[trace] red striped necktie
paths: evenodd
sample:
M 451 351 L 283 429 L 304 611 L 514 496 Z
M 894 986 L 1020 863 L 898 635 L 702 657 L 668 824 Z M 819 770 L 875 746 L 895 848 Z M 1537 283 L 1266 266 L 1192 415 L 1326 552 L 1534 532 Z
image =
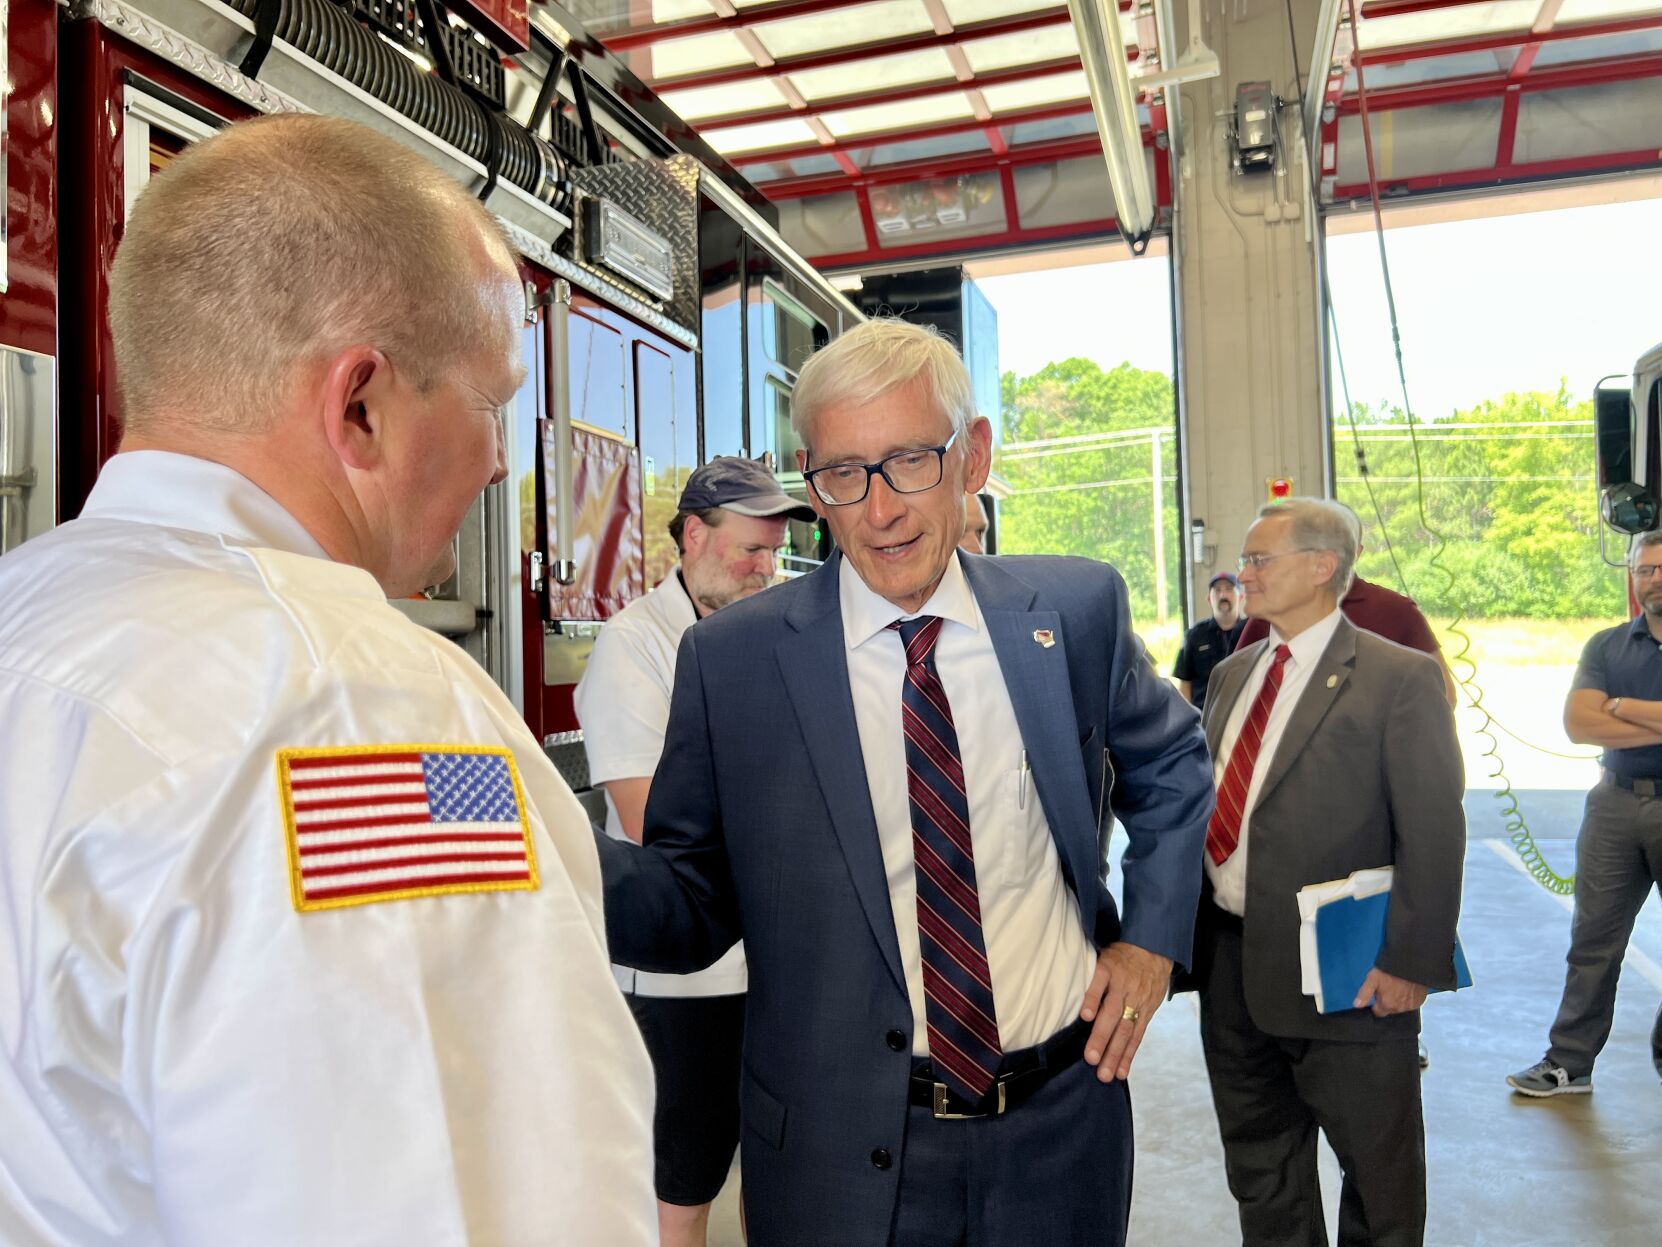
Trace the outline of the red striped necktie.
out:
M 902 714 L 912 826 L 920 950 L 930 1061 L 941 1081 L 968 1101 L 981 1101 L 993 1083 L 1002 1055 L 980 913 L 963 767 L 949 702 L 934 665 L 933 653 L 943 620 L 925 616 L 889 625 L 899 631 L 906 651 L 906 675 L 902 690 Z
M 1228 760 L 1222 782 L 1219 787 L 1215 809 L 1208 825 L 1206 848 L 1214 864 L 1221 865 L 1237 848 L 1256 761 L 1261 747 L 1265 728 L 1282 682 L 1284 667 L 1290 656 L 1290 649 L 1285 643 L 1276 647 L 1271 665 L 1250 708 Z

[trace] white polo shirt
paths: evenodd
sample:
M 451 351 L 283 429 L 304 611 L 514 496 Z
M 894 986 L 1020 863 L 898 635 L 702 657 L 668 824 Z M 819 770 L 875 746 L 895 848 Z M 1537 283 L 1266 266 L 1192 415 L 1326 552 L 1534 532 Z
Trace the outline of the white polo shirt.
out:
M 669 716 L 677 651 L 684 632 L 698 620 L 677 566 L 653 591 L 630 604 L 603 625 L 573 699 L 583 731 L 591 782 L 597 786 L 616 780 L 653 777 L 662 752 Z M 705 997 L 743 993 L 747 987 L 747 968 L 741 943 L 704 971 L 680 975 L 645 972 L 614 965 L 615 978 L 625 992 L 649 997 Z M 607 793 L 607 834 L 616 839 L 625 839 L 614 802 Z

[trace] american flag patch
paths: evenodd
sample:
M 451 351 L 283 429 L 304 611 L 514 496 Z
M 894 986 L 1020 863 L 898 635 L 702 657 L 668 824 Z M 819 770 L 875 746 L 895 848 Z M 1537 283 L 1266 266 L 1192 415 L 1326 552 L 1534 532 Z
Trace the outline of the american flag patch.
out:
M 501 747 L 394 745 L 386 746 L 280 750 L 277 757 L 279 790 L 286 830 L 292 897 L 297 910 L 306 911 L 406 898 L 457 893 L 537 889 L 539 880 L 520 778 L 511 752 Z

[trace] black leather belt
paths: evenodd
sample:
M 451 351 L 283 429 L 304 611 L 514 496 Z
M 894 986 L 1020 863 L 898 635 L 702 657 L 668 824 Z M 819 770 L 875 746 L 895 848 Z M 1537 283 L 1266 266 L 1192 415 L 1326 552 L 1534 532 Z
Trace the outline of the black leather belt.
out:
M 1646 778 L 1634 778 L 1622 776 L 1606 771 L 1607 778 L 1616 786 L 1633 792 L 1637 795 L 1645 797 L 1654 797 L 1662 795 L 1662 780 Z
M 1001 1115 L 1017 1107 L 1063 1070 L 1082 1059 L 1092 1024 L 1080 1018 L 1042 1044 L 1006 1055 L 999 1074 L 986 1096 L 979 1102 L 967 1100 L 933 1078 L 933 1069 L 926 1059 L 914 1067 L 909 1084 L 908 1103 L 914 1106 L 929 1108 L 938 1119 L 963 1119 Z

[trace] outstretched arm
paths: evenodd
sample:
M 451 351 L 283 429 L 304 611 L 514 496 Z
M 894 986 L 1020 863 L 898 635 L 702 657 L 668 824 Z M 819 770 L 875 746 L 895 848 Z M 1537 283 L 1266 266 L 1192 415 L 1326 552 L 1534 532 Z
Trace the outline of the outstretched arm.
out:
M 646 800 L 642 846 L 597 834 L 605 886 L 606 927 L 612 957 L 622 964 L 649 971 L 684 973 L 709 967 L 741 937 L 722 824 L 710 738 L 703 676 L 695 640 L 690 631 L 681 642 L 664 750 Z

